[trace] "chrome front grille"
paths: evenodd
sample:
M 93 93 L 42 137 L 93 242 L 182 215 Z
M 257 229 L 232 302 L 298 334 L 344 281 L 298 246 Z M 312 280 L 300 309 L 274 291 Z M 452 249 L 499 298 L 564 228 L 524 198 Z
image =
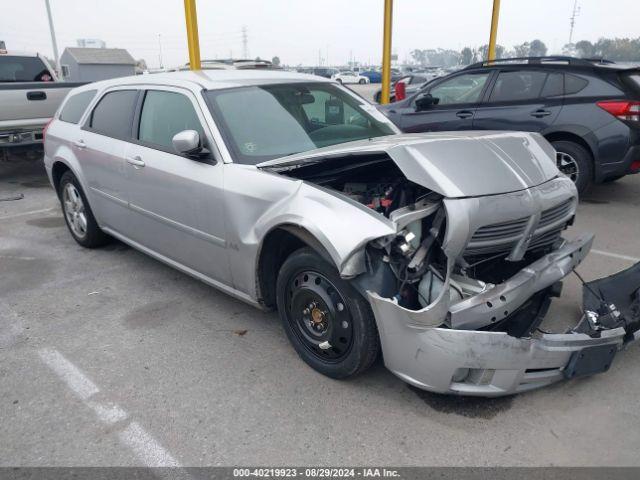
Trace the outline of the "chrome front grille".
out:
M 525 217 L 514 220 L 482 226 L 473 234 L 463 254 L 467 257 L 504 254 L 508 255 L 527 232 L 527 226 L 531 217 Z M 542 212 L 526 250 L 539 248 L 550 245 L 556 241 L 565 227 L 573 211 L 574 199 L 570 198 Z

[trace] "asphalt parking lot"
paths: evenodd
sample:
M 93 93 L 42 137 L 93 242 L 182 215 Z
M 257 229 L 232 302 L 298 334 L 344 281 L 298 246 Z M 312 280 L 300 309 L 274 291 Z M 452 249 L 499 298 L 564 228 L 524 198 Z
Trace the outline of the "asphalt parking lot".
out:
M 54 193 L 48 183 L 40 160 L 0 162 L 0 386 L 0 462 L 1 466 L 222 465 L 540 465 L 640 465 L 636 446 L 640 443 L 640 345 L 633 345 L 618 355 L 610 372 L 513 397 L 492 400 L 455 398 L 414 391 L 379 364 L 367 373 L 350 381 L 333 381 L 313 371 L 299 359 L 285 337 L 276 314 L 260 312 L 117 242 L 100 250 L 83 250 L 68 234 Z M 596 232 L 595 250 L 579 269 L 586 280 L 613 273 L 640 259 L 640 175 L 597 187 L 580 203 L 578 219 L 567 235 L 588 231 Z M 566 281 L 563 298 L 555 302 L 551 315 L 579 315 L 580 290 L 575 276 Z

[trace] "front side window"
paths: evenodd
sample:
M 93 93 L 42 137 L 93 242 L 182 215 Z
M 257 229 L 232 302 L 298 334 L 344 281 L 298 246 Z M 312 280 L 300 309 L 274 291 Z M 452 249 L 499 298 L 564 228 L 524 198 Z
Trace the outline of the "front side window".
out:
M 144 143 L 162 147 L 173 150 L 172 141 L 174 135 L 185 130 L 196 130 L 202 140 L 204 135 L 202 127 L 192 103 L 185 95 L 176 92 L 150 90 L 146 93 L 141 113 L 138 139 Z
M 90 90 L 78 93 L 69 97 L 61 111 L 59 118 L 60 120 L 71 123 L 77 123 L 79 122 L 87 107 L 96 94 L 97 90 Z
M 114 138 L 127 139 L 131 138 L 131 128 L 138 91 L 134 90 L 117 90 L 105 94 L 94 109 L 91 116 L 90 124 L 90 128 L 97 133 Z
M 524 71 L 516 71 L 500 72 L 488 102 L 502 102 L 526 100 L 539 98 L 543 86 L 547 76 L 546 72 L 522 70 Z
M 352 96 L 331 84 L 290 84 L 244 87 L 221 90 L 211 90 L 206 93 L 212 113 L 224 134 L 237 162 L 249 164 L 254 164 L 280 157 L 327 146 L 363 139 L 393 134 L 395 130 L 387 119 L 377 112 L 374 107 Z
M 438 99 L 437 104 L 444 105 L 474 103 L 478 102 L 482 93 L 485 84 L 489 77 L 490 73 L 485 71 L 485 73 L 469 74 L 463 74 L 444 81 L 433 87 L 429 92 L 433 97 Z

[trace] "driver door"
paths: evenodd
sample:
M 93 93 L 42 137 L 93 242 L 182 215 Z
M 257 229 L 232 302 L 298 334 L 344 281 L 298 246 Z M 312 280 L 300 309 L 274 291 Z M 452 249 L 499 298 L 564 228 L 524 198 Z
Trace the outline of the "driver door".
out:
M 473 119 L 478 105 L 486 91 L 492 72 L 488 71 L 463 73 L 450 77 L 431 85 L 428 89 L 419 94 L 416 98 L 422 95 L 430 94 L 434 100 L 433 104 L 421 110 L 417 108 L 415 98 L 401 111 L 400 128 L 407 133 L 413 133 L 433 131 L 472 130 Z

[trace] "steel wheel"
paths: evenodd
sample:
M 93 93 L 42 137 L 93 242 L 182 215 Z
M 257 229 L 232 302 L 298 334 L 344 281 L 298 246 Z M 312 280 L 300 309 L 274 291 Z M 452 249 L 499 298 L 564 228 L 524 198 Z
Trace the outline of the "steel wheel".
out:
M 575 183 L 577 180 L 580 173 L 578 162 L 572 156 L 567 153 L 557 151 L 557 166 L 560 171 L 568 177 Z
M 83 240 L 87 234 L 87 218 L 84 203 L 80 194 L 76 188 L 72 183 L 68 183 L 64 186 L 63 193 L 63 202 L 64 212 L 67 218 L 69 226 L 76 237 Z
M 353 323 L 345 301 L 337 289 L 325 276 L 313 271 L 301 271 L 289 279 L 286 291 L 288 303 L 287 319 L 294 333 L 308 351 L 321 360 L 327 362 L 338 362 L 348 355 L 353 343 Z

